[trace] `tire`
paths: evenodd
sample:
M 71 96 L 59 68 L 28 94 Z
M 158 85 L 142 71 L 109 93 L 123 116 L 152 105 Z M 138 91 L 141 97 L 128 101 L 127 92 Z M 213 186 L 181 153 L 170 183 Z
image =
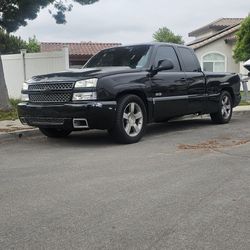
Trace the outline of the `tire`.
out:
M 225 124 L 230 122 L 232 115 L 232 111 L 233 105 L 232 98 L 229 92 L 227 91 L 222 91 L 219 102 L 218 112 L 210 114 L 211 118 L 212 121 L 217 124 Z
M 71 130 L 67 130 L 62 128 L 39 128 L 40 131 L 46 136 L 52 138 L 59 138 L 66 137 L 72 132 Z
M 145 132 L 147 118 L 147 114 L 144 102 L 138 96 L 134 95 L 126 95 L 119 99 L 118 102 L 115 122 L 114 127 L 108 131 L 110 134 L 117 142 L 125 144 L 129 144 L 138 142 L 142 137 Z

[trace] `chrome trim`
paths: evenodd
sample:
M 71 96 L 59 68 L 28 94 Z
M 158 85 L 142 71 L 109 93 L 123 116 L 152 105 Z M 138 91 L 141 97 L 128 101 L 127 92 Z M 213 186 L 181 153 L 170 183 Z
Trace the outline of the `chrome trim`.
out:
M 215 97 L 220 96 L 221 93 L 216 93 L 218 94 L 207 94 L 207 97 Z
M 188 99 L 189 97 L 188 95 L 184 95 L 182 96 L 177 96 L 163 97 L 157 97 L 153 98 L 153 102 L 160 101 L 164 101 L 177 100 L 181 100 Z
M 85 128 L 85 129 L 89 128 L 88 122 L 87 119 L 81 118 L 74 118 L 73 121 L 73 127 L 77 129 L 81 129 Z M 84 121 L 86 125 L 82 126 L 77 125 L 76 122 L 76 121 L 80 121 L 80 122 Z
M 160 101 L 164 101 L 181 100 L 191 99 L 197 98 L 197 99 L 201 98 L 212 97 L 216 97 L 220 95 L 220 93 L 216 93 L 218 94 L 214 94 L 208 95 L 210 94 L 196 95 L 191 95 L 175 96 L 160 97 L 156 97 L 152 98 L 153 100 L 153 104 L 156 104 L 154 103 Z M 149 98 L 148 99 L 149 101 Z

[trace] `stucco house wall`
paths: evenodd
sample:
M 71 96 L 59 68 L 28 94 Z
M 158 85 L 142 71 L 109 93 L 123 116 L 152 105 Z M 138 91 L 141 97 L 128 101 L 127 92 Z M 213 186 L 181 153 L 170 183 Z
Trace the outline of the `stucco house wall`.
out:
M 226 59 L 225 62 L 225 67 L 226 67 L 225 71 L 227 72 L 240 73 L 240 64 L 235 62 L 233 58 L 233 45 L 231 44 L 226 44 L 225 42 L 225 38 L 222 38 L 220 39 L 195 50 L 195 52 L 202 66 L 202 60 L 203 56 L 209 53 L 213 53 L 214 52 L 224 55 Z

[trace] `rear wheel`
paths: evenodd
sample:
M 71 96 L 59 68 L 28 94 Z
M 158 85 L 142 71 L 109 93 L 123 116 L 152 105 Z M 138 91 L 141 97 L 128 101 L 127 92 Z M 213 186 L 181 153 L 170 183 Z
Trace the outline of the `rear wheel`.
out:
M 232 114 L 232 109 L 233 105 L 232 102 L 232 98 L 229 92 L 227 91 L 223 91 L 221 94 L 219 102 L 219 107 L 218 112 L 210 114 L 211 118 L 213 122 L 219 124 L 223 124 L 227 123 L 231 120 Z
M 127 95 L 119 99 L 117 108 L 115 125 L 109 132 L 115 140 L 121 143 L 127 144 L 134 143 L 138 142 L 142 137 L 145 131 L 146 123 L 146 109 L 143 101 L 138 96 L 134 95 Z
M 71 130 L 67 130 L 62 128 L 39 128 L 39 129 L 45 136 L 53 138 L 60 138 L 68 136 L 72 131 Z

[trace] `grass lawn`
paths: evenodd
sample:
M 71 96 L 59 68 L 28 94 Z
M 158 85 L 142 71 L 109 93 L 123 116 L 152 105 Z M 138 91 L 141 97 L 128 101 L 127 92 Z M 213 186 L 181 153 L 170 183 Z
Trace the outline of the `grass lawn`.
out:
M 17 110 L 17 105 L 20 101 L 21 100 L 11 99 L 10 98 L 10 103 L 12 108 L 11 109 L 10 111 L 1 111 L 0 109 L 0 121 L 5 120 L 14 120 L 18 119 Z

